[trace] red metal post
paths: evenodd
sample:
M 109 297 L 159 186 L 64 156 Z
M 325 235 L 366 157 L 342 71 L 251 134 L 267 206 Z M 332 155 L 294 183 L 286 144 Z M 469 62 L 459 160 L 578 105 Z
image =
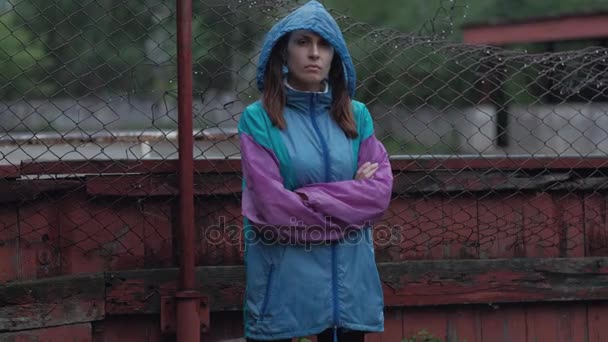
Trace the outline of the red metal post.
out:
M 178 127 L 179 161 L 179 187 L 180 191 L 179 206 L 180 243 L 181 247 L 179 288 L 175 298 L 176 308 L 176 330 L 178 342 L 200 342 L 200 294 L 196 291 L 195 276 L 195 250 L 193 174 L 193 141 L 192 92 L 193 88 L 192 71 L 192 0 L 177 0 L 177 41 L 178 63 Z

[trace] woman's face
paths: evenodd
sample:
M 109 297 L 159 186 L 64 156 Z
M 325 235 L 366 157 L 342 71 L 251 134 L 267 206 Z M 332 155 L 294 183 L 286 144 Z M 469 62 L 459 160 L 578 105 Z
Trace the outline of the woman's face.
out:
M 287 79 L 290 85 L 296 89 L 303 91 L 322 91 L 322 81 L 327 78 L 330 70 L 331 64 L 334 54 L 334 50 L 333 46 L 316 33 L 306 30 L 295 31 L 290 35 L 287 47 L 287 64 L 289 71 Z

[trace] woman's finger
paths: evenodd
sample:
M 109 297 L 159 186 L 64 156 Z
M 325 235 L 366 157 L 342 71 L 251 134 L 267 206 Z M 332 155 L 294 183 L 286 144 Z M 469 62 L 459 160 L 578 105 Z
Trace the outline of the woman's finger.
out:
M 365 163 L 361 165 L 357 171 L 355 178 L 356 179 L 366 179 L 371 178 L 378 168 L 378 163 L 365 162 Z
M 354 177 L 358 179 L 363 176 L 367 167 L 367 166 L 371 163 L 367 162 L 363 164 L 358 168 L 358 169 L 356 173 L 356 177 Z
M 375 163 L 373 164 L 372 164 L 363 171 L 363 173 L 362 178 L 367 179 L 371 178 L 375 173 L 378 169 L 378 165 L 379 164 Z
M 368 178 L 374 177 L 372 176 L 376 173 L 377 169 L 373 169 L 375 170 L 372 170 L 367 173 L 366 172 L 365 178 L 370 179 Z
M 378 168 L 378 164 L 377 163 L 373 163 L 373 164 L 368 165 L 364 171 L 366 172 L 364 173 L 369 173 L 370 171 L 375 170 Z

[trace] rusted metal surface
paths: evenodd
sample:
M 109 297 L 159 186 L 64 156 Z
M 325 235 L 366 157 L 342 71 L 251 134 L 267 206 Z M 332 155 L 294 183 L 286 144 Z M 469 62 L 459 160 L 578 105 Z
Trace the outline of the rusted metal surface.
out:
M 111 132 L 103 130 L 101 131 L 86 133 L 82 131 L 61 133 L 57 132 L 39 132 L 34 134 L 30 132 L 17 133 L 12 131 L 10 135 L 4 135 L 0 137 L 0 145 L 8 145 L 41 144 L 45 145 L 62 144 L 68 144 L 77 145 L 87 143 L 104 144 L 122 142 L 158 142 L 162 141 L 173 142 L 178 142 L 179 133 L 175 130 L 146 130 L 130 131 L 112 130 Z M 211 128 L 196 130 L 192 130 L 191 135 L 195 141 L 225 141 L 238 139 L 238 133 L 236 127 L 213 127 Z
M 574 15 L 558 17 L 539 18 L 535 18 L 519 22 L 492 24 L 483 24 L 465 26 L 463 34 L 464 42 L 468 44 L 506 45 L 511 44 L 573 40 L 600 38 L 604 38 L 608 37 L 608 13 L 589 13 L 591 14 Z
M 102 321 L 93 322 L 93 342 L 114 342 L 118 341 L 149 342 L 166 342 L 171 340 L 162 335 L 159 326 L 159 319 L 158 315 L 133 315 L 129 316 L 108 316 Z
M 1 165 L 0 168 L 0 179 L 15 178 L 19 177 L 20 176 L 19 167 L 15 165 Z
M 589 177 L 582 177 L 572 172 L 558 172 L 542 176 L 520 172 L 509 172 L 501 171 L 479 173 L 474 171 L 463 171 L 455 175 L 450 172 L 439 171 L 431 173 L 414 171 L 403 173 L 396 171 L 393 192 L 397 194 L 406 194 L 448 192 L 486 192 L 509 191 L 542 191 L 547 192 L 579 190 L 584 191 L 608 189 L 608 177 L 603 176 Z M 179 195 L 178 178 L 175 174 L 164 174 L 106 175 L 38 180 L 14 180 L 0 183 L 0 203 L 32 200 L 44 194 L 52 192 L 69 192 L 85 187 L 89 195 L 132 197 L 174 196 Z M 240 174 L 236 172 L 220 174 L 212 173 L 198 173 L 193 176 L 194 185 L 193 190 L 194 195 L 229 195 L 241 193 L 242 180 Z
M 192 0 L 176 0 L 178 87 L 178 121 L 179 189 L 178 244 L 181 248 L 179 256 L 179 265 L 180 269 L 178 290 L 175 295 L 175 313 L 177 342 L 198 342 L 200 338 L 200 295 L 196 287 L 195 270 L 195 243 L 193 173 L 193 137 L 191 133 L 193 126 L 192 106 L 193 102 L 192 21 Z
M 80 181 L 72 179 L 50 179 L 48 180 L 30 180 L 22 181 L 18 180 L 12 181 L 6 181 L 0 182 L 0 203 L 28 201 L 29 200 L 33 200 L 46 193 L 53 192 L 67 192 L 72 191 L 80 187 L 82 183 Z
M 88 174 L 99 175 L 123 174 L 156 173 L 164 174 L 169 173 L 177 173 L 178 167 L 178 161 L 174 159 L 162 160 L 118 160 L 113 160 L 62 161 L 50 161 L 46 162 L 36 161 L 23 161 L 18 168 L 19 173 L 25 175 L 47 175 L 51 174 L 72 175 L 84 175 Z M 224 159 L 218 160 L 206 159 L 204 160 L 194 160 L 194 171 L 198 173 L 229 173 L 240 172 L 241 168 L 240 160 L 236 159 Z
M 163 334 L 175 334 L 177 329 L 176 312 L 177 302 L 179 298 L 175 296 L 162 296 L 160 300 L 160 329 Z M 210 331 L 210 314 L 209 297 L 201 296 L 196 292 L 192 294 L 198 298 L 200 307 L 198 311 L 200 319 L 200 331 L 204 333 Z
M 446 336 L 467 336 L 468 341 L 506 339 L 497 328 L 502 327 L 515 342 L 527 333 L 518 327 L 527 324 L 540 324 L 550 330 L 572 329 L 563 334 L 576 340 L 583 327 L 589 336 L 605 336 L 601 319 L 608 312 L 607 308 L 589 306 L 589 322 L 581 324 L 582 309 L 562 310 L 562 304 L 551 305 L 560 315 L 551 314 L 549 309 L 532 309 L 536 304 L 525 305 L 521 302 L 569 301 L 567 307 L 579 305 L 573 303 L 608 299 L 608 231 L 606 219 L 606 196 L 602 190 L 604 171 L 599 170 L 583 184 L 578 175 L 589 171 L 562 160 L 560 165 L 575 167 L 568 169 L 543 170 L 522 160 L 499 172 L 488 172 L 486 164 L 469 161 L 470 168 L 448 175 L 450 167 L 461 167 L 455 159 L 447 158 L 434 170 L 416 171 L 420 164 L 395 164 L 395 187 L 402 196 L 394 197 L 388 212 L 376 227 L 388 227 L 402 239 L 397 242 L 376 236 L 376 256 L 384 285 L 385 301 L 395 321 L 388 320 L 386 337 L 370 336 L 369 341 L 386 341 L 406 334 L 411 327 L 429 327 Z M 0 300 L 1 317 L 30 317 L 34 328 L 74 321 L 76 311 L 81 322 L 93 322 L 99 341 L 111 341 L 126 325 L 104 323 L 117 315 L 144 318 L 154 316 L 155 328 L 147 327 L 150 336 L 160 336 L 160 301 L 162 296 L 175 296 L 178 291 L 177 265 L 176 234 L 178 230 L 177 177 L 166 173 L 176 165 L 148 163 L 113 166 L 109 164 L 68 164 L 58 171 L 69 171 L 72 166 L 84 167 L 99 166 L 118 172 L 132 166 L 136 174 L 121 176 L 103 174 L 44 180 L 12 179 L 4 183 L 19 184 L 22 193 L 3 203 L 0 214 L 0 278 L 15 288 L 34 278 L 50 291 L 67 276 L 90 273 L 100 276 L 101 305 L 89 290 L 99 287 L 83 285 L 72 301 L 10 302 Z M 244 289 L 242 226 L 239 201 L 241 184 L 239 160 L 209 161 L 197 163 L 203 172 L 193 175 L 195 200 L 195 258 L 197 266 L 196 289 L 209 297 L 211 316 L 223 313 L 241 315 Z M 464 304 L 518 303 L 516 307 L 488 312 L 464 308 L 454 311 L 446 307 L 425 311 L 428 306 Z M 210 340 L 242 337 L 242 330 L 220 335 L 212 329 L 204 335 Z M 104 306 L 103 315 L 86 314 L 93 303 Z M 553 334 L 531 329 L 530 336 L 552 338 Z M 156 165 L 164 165 L 164 172 L 145 172 Z M 456 199 L 444 195 L 453 191 L 463 191 Z M 476 330 L 479 324 L 495 328 Z M 575 323 L 567 325 L 561 314 Z M 18 329 L 31 329 L 22 323 Z M 58 292 L 56 299 L 68 295 Z M 134 341 L 144 337 L 133 334 Z
M 11 204 L 5 204 L 0 207 L 0 285 L 8 281 L 18 279 L 21 277 L 21 269 L 18 220 L 19 221 L 17 205 Z
M 96 177 L 90 177 L 85 181 L 87 193 L 91 195 L 134 197 L 175 196 L 179 195 L 178 179 L 176 175 L 170 175 L 154 174 L 152 175 L 135 175 Z M 242 181 L 239 175 L 235 174 L 224 174 L 220 175 L 212 174 L 196 174 L 194 177 L 194 184 L 192 190 L 194 195 L 230 195 L 241 192 Z
M 562 157 L 524 156 L 483 156 L 441 156 L 428 155 L 413 157 L 403 157 L 395 156 L 391 158 L 391 164 L 394 171 L 422 171 L 427 172 L 446 171 L 487 170 L 493 169 L 508 170 L 538 170 L 549 169 L 553 171 L 608 168 L 608 158 L 591 156 L 586 158 L 561 156 Z M 97 175 L 102 174 L 159 173 L 178 173 L 178 160 L 113 160 L 99 160 L 31 161 L 22 161 L 19 166 L 11 166 L 7 168 L 5 173 L 0 173 L 0 177 L 13 178 L 18 175 L 59 174 L 68 175 L 91 174 Z M 194 160 L 194 171 L 198 173 L 240 173 L 241 167 L 240 159 L 236 158 Z

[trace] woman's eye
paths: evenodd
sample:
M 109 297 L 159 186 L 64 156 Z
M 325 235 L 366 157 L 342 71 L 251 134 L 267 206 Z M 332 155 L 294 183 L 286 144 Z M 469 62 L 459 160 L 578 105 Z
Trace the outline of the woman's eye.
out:
M 307 43 L 307 41 L 305 40 L 299 40 L 298 43 L 299 45 L 303 45 Z

